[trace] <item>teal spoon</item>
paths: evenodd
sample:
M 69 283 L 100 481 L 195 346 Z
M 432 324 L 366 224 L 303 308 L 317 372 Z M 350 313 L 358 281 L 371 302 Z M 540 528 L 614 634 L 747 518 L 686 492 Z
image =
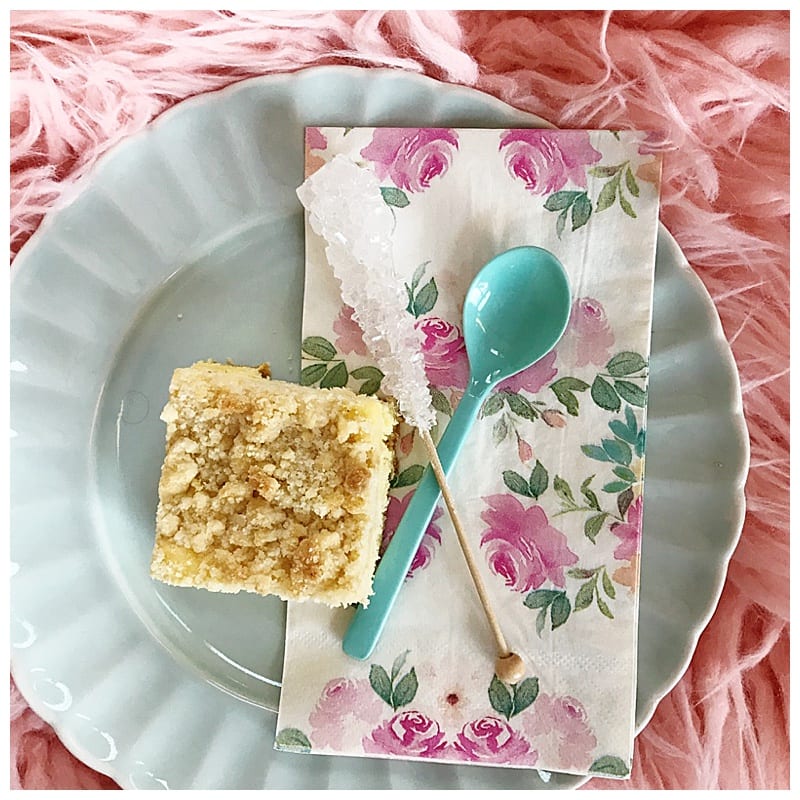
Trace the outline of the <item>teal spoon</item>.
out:
M 469 384 L 436 449 L 445 474 L 450 471 L 485 398 L 496 384 L 530 366 L 551 351 L 562 335 L 570 314 L 571 298 L 567 275 L 557 257 L 542 248 L 527 246 L 513 248 L 498 255 L 482 268 L 468 289 L 463 312 L 463 330 L 470 367 Z M 368 606 L 358 606 L 343 639 L 343 651 L 352 657 L 364 660 L 373 652 L 440 497 L 440 487 L 429 464 L 392 539 L 380 561 L 373 580 L 373 593 Z

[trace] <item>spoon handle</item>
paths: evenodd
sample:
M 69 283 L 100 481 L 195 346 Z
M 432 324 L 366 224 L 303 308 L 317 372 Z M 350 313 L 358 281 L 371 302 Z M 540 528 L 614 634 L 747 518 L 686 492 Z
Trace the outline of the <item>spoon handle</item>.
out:
M 380 636 L 440 497 L 440 487 L 429 464 L 378 566 L 373 581 L 373 591 L 368 607 L 358 606 L 343 639 L 343 651 L 352 657 L 363 660 L 370 656 Z M 488 388 L 470 385 L 458 405 L 437 447 L 439 458 L 445 474 L 449 472 L 476 417 Z

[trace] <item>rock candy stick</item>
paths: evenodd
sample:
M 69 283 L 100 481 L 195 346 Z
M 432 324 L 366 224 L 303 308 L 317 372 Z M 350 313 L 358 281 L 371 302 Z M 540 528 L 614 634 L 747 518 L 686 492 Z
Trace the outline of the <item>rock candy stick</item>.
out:
M 353 309 L 353 317 L 362 329 L 364 341 L 384 375 L 382 389 L 395 398 L 406 421 L 418 429 L 426 448 L 478 595 L 497 646 L 496 675 L 506 683 L 516 683 L 524 676 L 525 668 L 521 658 L 509 650 L 470 548 L 430 432 L 436 420 L 424 367 L 420 333 L 414 326 L 413 318 L 406 312 L 407 294 L 395 267 L 392 252 L 393 215 L 383 200 L 379 184 L 374 174 L 339 154 L 303 182 L 296 193 L 307 210 L 311 229 L 325 240 L 327 260 L 340 284 L 342 300 Z M 390 546 L 403 546 L 395 538 Z

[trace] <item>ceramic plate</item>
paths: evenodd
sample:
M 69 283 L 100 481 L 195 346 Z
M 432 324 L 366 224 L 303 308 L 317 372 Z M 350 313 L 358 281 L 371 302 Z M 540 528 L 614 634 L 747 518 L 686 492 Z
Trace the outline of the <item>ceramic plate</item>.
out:
M 109 153 L 60 210 L 53 211 L 14 262 L 11 295 L 12 534 L 12 670 L 23 695 L 79 758 L 127 787 L 215 788 L 416 787 L 575 787 L 583 779 L 554 773 L 546 783 L 537 772 L 299 755 L 272 751 L 282 665 L 284 605 L 275 599 L 172 589 L 152 582 L 147 574 L 165 433 L 159 418 L 173 368 L 204 358 L 249 363 L 270 360 L 275 378 L 298 380 L 303 278 L 303 216 L 294 192 L 303 177 L 304 125 L 543 126 L 544 122 L 480 93 L 402 72 L 331 67 L 251 80 L 183 103 Z M 639 646 L 638 727 L 642 727 L 685 668 L 717 601 L 744 516 L 743 487 L 748 454 L 737 374 L 711 300 L 665 229 L 658 241 L 652 349 Z

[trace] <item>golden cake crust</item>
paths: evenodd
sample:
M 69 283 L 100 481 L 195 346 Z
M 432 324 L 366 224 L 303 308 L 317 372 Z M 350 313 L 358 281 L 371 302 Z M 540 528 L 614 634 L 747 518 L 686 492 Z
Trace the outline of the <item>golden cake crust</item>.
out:
M 161 475 L 151 576 L 167 583 L 226 592 L 248 591 L 295 600 L 314 600 L 333 605 L 367 602 L 381 537 L 393 456 L 389 444 L 397 420 L 391 406 L 375 398 L 360 396 L 347 389 L 317 389 L 268 379 L 268 366 L 254 368 L 201 362 L 175 371 L 162 419 L 167 425 L 166 454 Z

